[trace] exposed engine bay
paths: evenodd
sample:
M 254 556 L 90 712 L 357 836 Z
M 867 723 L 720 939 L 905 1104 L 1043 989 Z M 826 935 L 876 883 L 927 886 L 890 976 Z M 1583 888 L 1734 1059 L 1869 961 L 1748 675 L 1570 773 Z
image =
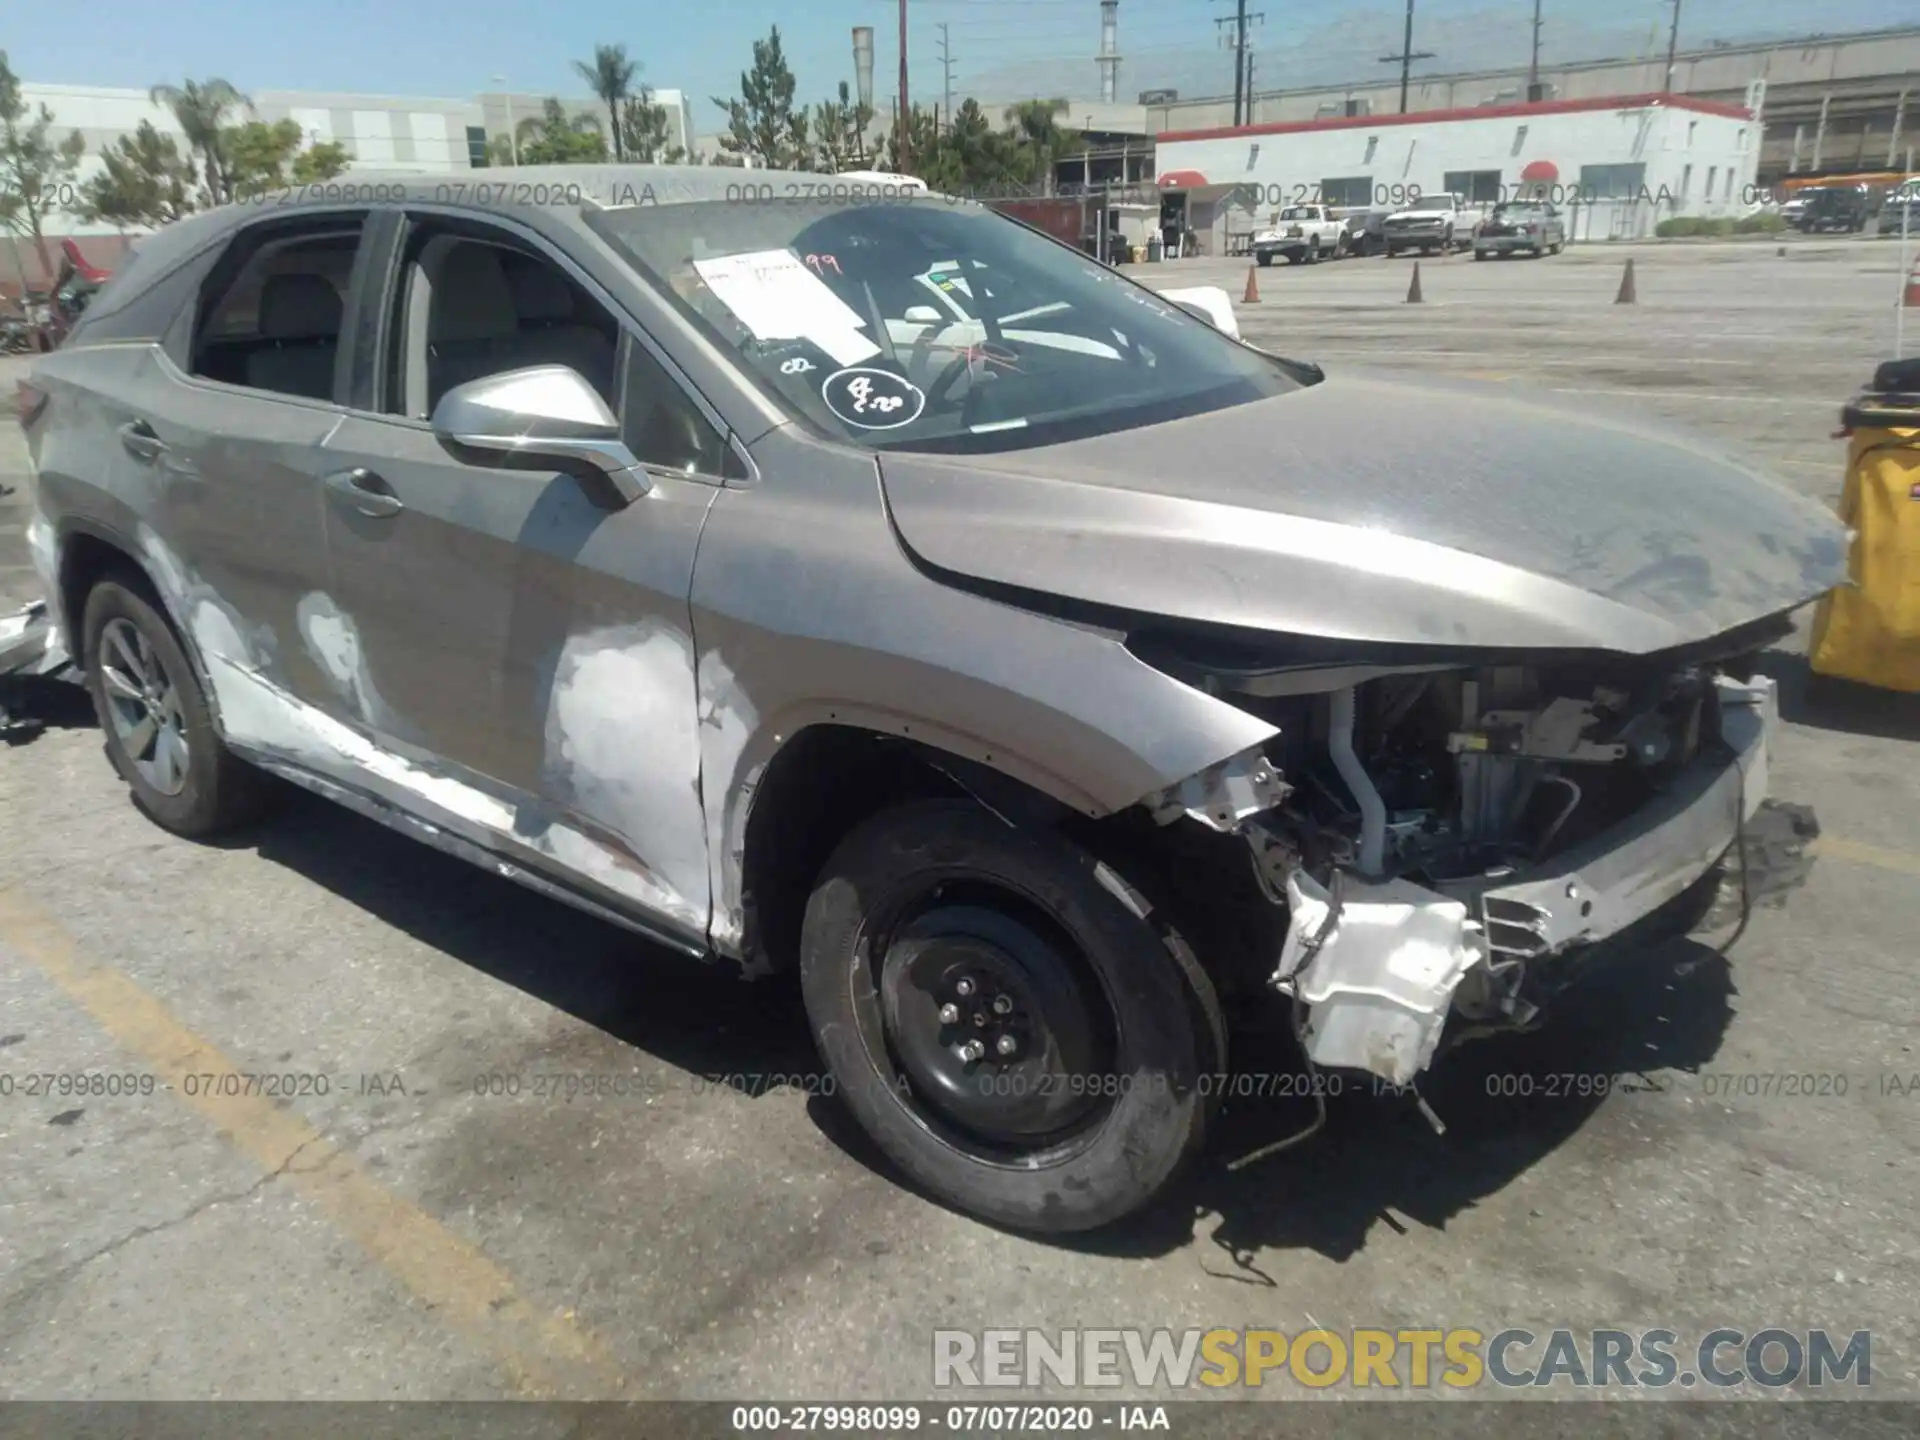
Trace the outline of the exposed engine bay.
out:
M 1765 793 L 1766 741 L 1776 712 L 1771 681 L 1732 679 L 1716 659 L 1665 657 L 1546 658 L 1531 664 L 1388 666 L 1301 669 L 1209 668 L 1195 682 L 1276 725 L 1280 735 L 1268 745 L 1155 798 L 1154 817 L 1166 825 L 1184 816 L 1246 839 L 1267 901 L 1287 908 L 1288 930 L 1271 981 L 1305 1007 L 1300 1039 L 1314 1064 L 1363 1070 L 1401 1086 L 1432 1062 L 1445 1028 L 1453 1039 L 1534 1025 L 1546 998 L 1575 969 L 1568 956 L 1623 929 L 1686 891 L 1720 861 Z

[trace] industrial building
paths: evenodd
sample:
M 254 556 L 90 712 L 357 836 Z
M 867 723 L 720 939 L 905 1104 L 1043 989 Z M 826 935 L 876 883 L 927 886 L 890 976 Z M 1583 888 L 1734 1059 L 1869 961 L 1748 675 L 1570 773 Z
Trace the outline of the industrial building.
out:
M 1649 236 L 1659 220 L 1674 215 L 1737 215 L 1752 207 L 1759 155 L 1758 89 L 1750 105 L 1732 105 L 1675 95 L 1553 101 L 1383 116 L 1361 116 L 1164 133 L 1157 137 L 1156 169 L 1165 221 L 1192 230 L 1214 254 L 1229 251 L 1238 233 L 1250 231 L 1287 203 L 1316 202 L 1360 208 L 1399 209 L 1413 195 L 1447 190 L 1487 204 L 1524 193 L 1548 199 L 1569 213 L 1569 239 L 1616 239 Z
M 458 171 L 488 164 L 488 137 L 509 134 L 541 115 L 547 96 L 503 91 L 484 93 L 469 99 L 380 96 L 347 93 L 263 90 L 251 93 L 252 110 L 234 119 L 295 120 L 309 145 L 336 141 L 345 148 L 355 168 L 435 173 Z M 22 84 L 22 97 L 31 108 L 44 103 L 54 116 L 53 133 L 60 137 L 76 129 L 87 143 L 78 181 L 82 183 L 99 169 L 101 153 L 148 121 L 185 151 L 185 137 L 170 109 L 154 103 L 146 90 L 27 82 Z M 652 98 L 667 109 L 670 143 L 692 150 L 695 135 L 689 99 L 679 90 L 658 90 Z M 87 225 L 69 210 L 57 209 L 48 216 L 48 234 L 112 235 L 112 225 Z M 590 116 L 605 132 L 608 122 L 606 107 L 599 99 L 570 97 L 562 101 L 569 114 Z

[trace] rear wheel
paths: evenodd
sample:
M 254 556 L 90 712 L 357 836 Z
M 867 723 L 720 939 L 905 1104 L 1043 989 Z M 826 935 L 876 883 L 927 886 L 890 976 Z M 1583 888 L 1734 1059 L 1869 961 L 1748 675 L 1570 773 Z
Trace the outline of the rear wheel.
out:
M 1272 262 L 1273 256 L 1271 252 L 1257 252 L 1256 257 L 1257 263 L 1263 267 L 1270 267 Z
M 190 838 L 212 835 L 255 817 L 268 794 L 266 778 L 232 754 L 215 733 L 206 697 L 180 642 L 149 591 L 130 575 L 102 581 L 88 594 L 82 626 L 87 682 L 112 764 L 128 784 L 139 807 L 165 829 Z
M 1211 985 L 1185 946 L 1118 875 L 1057 834 L 1016 829 L 971 801 L 937 801 L 889 810 L 859 827 L 835 850 L 811 898 L 802 932 L 801 975 L 809 1019 L 842 1098 L 875 1142 L 908 1175 L 942 1199 L 991 1221 L 1033 1231 L 1072 1232 L 1107 1224 L 1145 1205 L 1164 1190 L 1201 1146 L 1210 1109 L 1203 1077 L 1225 1067 L 1225 1039 Z
M 1308 244 L 1305 258 L 1307 264 L 1318 264 L 1322 258 L 1320 245 L 1317 237 L 1313 237 Z

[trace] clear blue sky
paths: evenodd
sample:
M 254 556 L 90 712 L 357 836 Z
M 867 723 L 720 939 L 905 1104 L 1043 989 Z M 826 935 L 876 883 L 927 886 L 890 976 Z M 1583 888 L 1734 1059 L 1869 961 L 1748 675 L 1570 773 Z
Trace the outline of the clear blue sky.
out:
M 709 96 L 734 92 L 754 39 L 778 22 L 804 101 L 822 98 L 851 73 L 850 27 L 867 22 L 876 29 L 876 95 L 883 114 L 894 92 L 898 53 L 896 0 L 703 0 L 674 4 L 582 0 L 546 5 L 523 0 L 90 0 L 78 7 L 10 4 L 0 36 L 17 73 L 27 80 L 129 86 L 220 76 L 246 91 L 300 88 L 469 98 L 504 73 L 515 90 L 582 95 L 568 61 L 589 56 L 595 42 L 624 42 L 651 84 L 688 90 L 702 132 L 718 122 Z M 910 84 L 915 100 L 939 98 L 941 23 L 946 24 L 955 93 L 983 92 L 989 99 L 1045 91 L 1083 98 L 1097 93 L 1098 0 L 909 0 Z M 1320 83 L 1383 73 L 1377 57 L 1398 48 L 1402 9 L 1396 0 L 1249 0 L 1267 19 L 1254 33 L 1263 83 Z M 1231 66 L 1217 43 L 1214 17 L 1231 13 L 1230 0 L 1120 0 L 1121 97 L 1148 85 L 1174 84 L 1190 95 L 1231 90 Z M 1920 21 L 1916 0 L 1683 0 L 1682 42 L 1843 31 Z M 1415 48 L 1441 52 L 1415 73 L 1524 62 L 1533 0 L 1419 0 Z M 1543 0 L 1545 60 L 1663 50 L 1668 0 Z

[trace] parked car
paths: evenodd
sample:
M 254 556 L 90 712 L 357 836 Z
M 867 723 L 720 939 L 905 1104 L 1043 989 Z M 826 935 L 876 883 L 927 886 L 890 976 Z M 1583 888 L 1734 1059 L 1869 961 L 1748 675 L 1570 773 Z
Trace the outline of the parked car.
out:
M 1806 233 L 1838 232 L 1855 233 L 1862 231 L 1877 214 L 1878 207 L 1872 194 L 1863 186 L 1833 186 L 1809 191 L 1807 205 L 1797 218 L 1797 227 Z
M 1383 226 L 1386 253 L 1390 258 L 1411 249 L 1428 253 L 1446 253 L 1457 248 L 1469 248 L 1486 216 L 1483 208 L 1469 204 L 1464 196 L 1446 193 L 1425 194 L 1387 217 Z
M 901 1170 L 942 1200 L 1004 1225 L 1059 1232 L 1109 1223 L 1158 1196 L 1204 1144 L 1229 1068 L 1229 1020 L 1291 1006 L 1300 1043 L 1256 1039 L 1239 1063 L 1405 1087 L 1463 1038 L 1542 1023 L 1557 992 L 1631 926 L 1677 923 L 1765 793 L 1774 692 L 1751 658 L 1790 630 L 1790 613 L 1845 578 L 1847 532 L 1828 511 L 1699 446 L 1486 390 L 1334 373 L 1248 347 L 1077 251 L 965 201 L 816 194 L 781 205 L 739 205 L 737 169 L 548 166 L 519 190 L 403 173 L 197 214 L 153 234 L 26 382 L 22 421 L 36 471 L 28 531 L 54 638 L 83 665 L 110 759 L 144 813 L 179 836 L 212 836 L 262 813 L 276 776 L 681 952 L 759 973 L 795 969 L 834 1094 Z M 962 278 L 981 337 L 894 336 L 939 276 Z
M 1794 194 L 1779 205 L 1778 212 L 1782 218 L 1790 227 L 1797 228 L 1815 192 L 1810 190 L 1803 190 Z
M 1347 223 L 1322 204 L 1301 204 L 1286 207 L 1279 212 L 1274 225 L 1256 233 L 1253 239 L 1253 254 L 1260 265 L 1269 266 L 1277 255 L 1286 258 L 1290 264 L 1317 263 L 1324 258 L 1343 258 L 1347 252 Z
M 1559 254 L 1566 246 L 1565 220 L 1552 204 L 1540 201 L 1502 203 L 1495 208 L 1473 239 L 1475 261 L 1521 253 L 1536 257 Z

